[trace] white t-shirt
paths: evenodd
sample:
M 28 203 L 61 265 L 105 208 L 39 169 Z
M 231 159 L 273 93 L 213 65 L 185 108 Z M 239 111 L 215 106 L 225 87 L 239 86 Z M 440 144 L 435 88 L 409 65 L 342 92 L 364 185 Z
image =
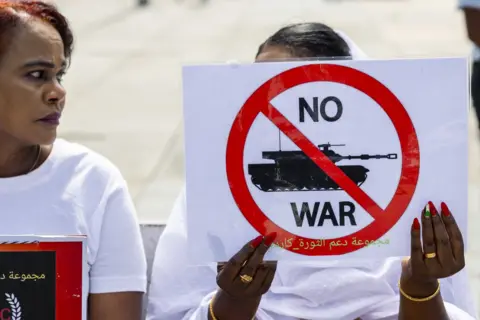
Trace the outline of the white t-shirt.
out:
M 86 235 L 89 282 L 88 287 L 83 289 L 85 302 L 89 293 L 103 293 L 133 291 L 145 292 L 147 284 L 146 275 L 146 261 L 136 212 L 128 191 L 126 182 L 117 168 L 104 157 L 80 145 L 57 138 L 49 157 L 39 168 L 24 176 L 0 179 L 0 211 L 1 217 L 0 234 L 71 235 Z

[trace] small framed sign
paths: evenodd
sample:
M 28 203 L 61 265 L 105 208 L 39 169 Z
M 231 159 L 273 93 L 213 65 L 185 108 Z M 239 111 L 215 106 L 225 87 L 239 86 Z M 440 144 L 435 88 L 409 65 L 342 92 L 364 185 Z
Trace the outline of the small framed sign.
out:
M 86 299 L 84 295 L 85 281 L 87 281 L 86 254 L 86 236 L 0 236 L 0 320 L 62 320 L 66 319 L 73 320 L 86 320 Z

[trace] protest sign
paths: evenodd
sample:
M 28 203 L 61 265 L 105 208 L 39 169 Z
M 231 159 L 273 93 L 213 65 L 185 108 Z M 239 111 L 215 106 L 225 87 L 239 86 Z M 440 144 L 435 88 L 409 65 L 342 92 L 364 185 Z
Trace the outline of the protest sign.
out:
M 85 237 L 76 236 L 68 237 L 18 236 L 0 236 L 0 320 L 7 320 L 52 319 L 86 320 L 86 309 L 83 289 L 86 281 Z
M 467 199 L 467 158 L 468 66 L 466 58 L 434 59 L 262 63 L 239 65 L 188 66 L 183 69 L 186 159 L 188 239 L 194 262 L 227 261 L 244 243 L 260 234 L 277 233 L 276 246 L 266 258 L 276 260 L 335 259 L 344 258 L 406 256 L 410 253 L 410 228 L 414 217 L 419 217 L 423 207 L 431 200 L 439 207 L 442 200 L 450 205 L 466 239 Z

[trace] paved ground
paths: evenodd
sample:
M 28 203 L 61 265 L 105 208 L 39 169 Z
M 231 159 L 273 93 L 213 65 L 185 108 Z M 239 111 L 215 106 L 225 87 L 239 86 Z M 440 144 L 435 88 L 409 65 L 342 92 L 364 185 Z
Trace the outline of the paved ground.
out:
M 73 23 L 77 36 L 77 49 L 66 84 L 69 91 L 68 111 L 62 126 L 62 135 L 72 140 L 80 142 L 106 155 L 120 167 L 128 181 L 142 222 L 165 222 L 173 201 L 183 182 L 183 161 L 180 65 L 187 63 L 220 62 L 232 59 L 251 62 L 258 45 L 283 24 L 305 20 L 322 21 L 345 31 L 370 55 L 377 58 L 447 56 L 468 54 L 470 48 L 465 36 L 462 17 L 453 0 L 301 0 L 213 0 L 203 6 L 201 2 L 164 0 L 155 2 L 147 8 L 137 9 L 133 0 L 60 0 L 56 1 Z M 480 234 L 472 231 L 479 226 L 479 151 L 475 138 L 473 118 L 471 124 L 470 187 L 470 259 L 472 279 L 476 292 L 480 292 Z

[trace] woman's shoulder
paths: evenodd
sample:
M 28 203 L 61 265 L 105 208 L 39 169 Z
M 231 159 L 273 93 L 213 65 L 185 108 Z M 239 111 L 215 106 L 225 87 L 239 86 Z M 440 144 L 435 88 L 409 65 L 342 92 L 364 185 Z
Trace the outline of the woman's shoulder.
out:
M 123 181 L 123 177 L 119 169 L 110 159 L 96 151 L 82 144 L 65 140 L 60 138 L 55 141 L 50 161 L 54 163 L 55 168 L 65 173 L 71 172 L 69 173 L 76 175 L 82 175 L 83 177 L 94 176 L 101 179 L 108 180 L 119 180 Z
M 60 139 L 56 139 L 49 161 L 50 170 L 49 181 L 55 180 L 55 185 L 62 185 L 68 188 L 68 192 L 76 197 L 87 199 L 96 199 L 95 201 L 105 200 L 117 194 L 124 196 L 128 193 L 128 185 L 126 180 L 117 166 L 106 157 L 98 152 L 78 143 Z

